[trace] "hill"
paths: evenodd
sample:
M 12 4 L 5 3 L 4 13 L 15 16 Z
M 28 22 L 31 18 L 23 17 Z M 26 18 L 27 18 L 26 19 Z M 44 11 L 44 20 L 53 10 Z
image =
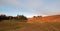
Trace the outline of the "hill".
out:
M 60 22 L 60 15 L 51 15 L 53 16 L 48 16 L 42 17 L 38 16 L 30 18 L 28 18 L 28 22 Z

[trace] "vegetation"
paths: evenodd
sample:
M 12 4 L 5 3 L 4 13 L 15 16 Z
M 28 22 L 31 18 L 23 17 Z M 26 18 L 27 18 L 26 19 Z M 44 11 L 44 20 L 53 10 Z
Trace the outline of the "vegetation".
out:
M 0 31 L 60 31 L 60 23 L 56 22 L 41 22 L 41 20 L 39 24 L 38 22 L 32 23 L 27 23 L 27 18 L 23 15 L 17 15 L 16 17 L 3 15 L 0 15 L 0 22 L 1 20 L 0 25 Z M 35 15 L 34 18 L 36 18 Z M 40 17 L 42 16 L 37 16 Z
M 0 15 L 0 21 L 7 20 L 19 20 L 21 22 L 27 22 L 27 18 L 23 15 L 18 15 L 15 17 L 12 16 Z
M 0 31 L 5 31 L 10 30 L 14 30 L 24 27 L 27 23 L 26 22 L 22 22 L 9 20 L 4 20 L 0 22 Z
M 60 31 L 60 23 L 54 22 L 52 22 L 48 23 L 50 22 L 38 23 L 28 23 L 24 22 L 14 21 L 8 20 L 10 21 L 7 20 L 3 20 L 5 21 L 1 21 L 0 24 L 0 31 L 18 31 L 19 28 L 19 31 L 30 31 L 28 30 L 33 31 Z

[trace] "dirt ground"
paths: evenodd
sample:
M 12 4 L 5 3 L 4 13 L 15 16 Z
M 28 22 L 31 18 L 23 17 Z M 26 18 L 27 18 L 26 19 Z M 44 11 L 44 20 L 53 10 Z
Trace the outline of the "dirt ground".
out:
M 46 24 L 42 24 L 36 25 L 38 24 L 34 25 L 27 25 L 21 28 L 14 30 L 8 30 L 11 31 L 60 31 L 60 26 L 58 29 L 57 25 L 55 26 L 56 25 Z

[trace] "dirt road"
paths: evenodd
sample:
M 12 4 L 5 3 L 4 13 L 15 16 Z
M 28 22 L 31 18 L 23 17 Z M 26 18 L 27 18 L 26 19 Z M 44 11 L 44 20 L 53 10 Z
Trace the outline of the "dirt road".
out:
M 40 24 L 38 25 L 27 25 L 21 28 L 14 30 L 9 30 L 11 31 L 60 31 L 60 29 L 57 28 L 52 25 L 46 24 Z M 56 30 L 56 29 L 57 29 L 58 30 Z

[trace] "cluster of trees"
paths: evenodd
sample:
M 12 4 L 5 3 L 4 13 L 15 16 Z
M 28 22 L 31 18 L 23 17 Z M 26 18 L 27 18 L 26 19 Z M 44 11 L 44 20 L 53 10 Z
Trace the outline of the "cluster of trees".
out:
M 26 17 L 23 15 L 18 15 L 14 17 L 12 16 L 0 15 L 0 21 L 7 20 L 18 20 L 22 22 L 27 22 L 27 17 Z
M 41 18 L 43 16 L 33 16 L 33 18 Z

